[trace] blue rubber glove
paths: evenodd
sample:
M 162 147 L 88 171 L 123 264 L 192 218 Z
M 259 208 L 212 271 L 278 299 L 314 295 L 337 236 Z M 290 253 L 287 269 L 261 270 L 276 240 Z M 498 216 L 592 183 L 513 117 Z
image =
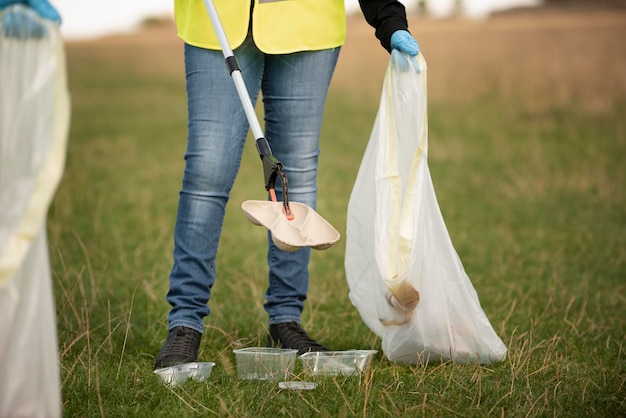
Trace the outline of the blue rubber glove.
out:
M 55 8 L 50 4 L 48 0 L 0 0 L 0 10 L 12 5 L 18 4 L 22 4 L 28 6 L 37 12 L 42 18 L 54 21 L 58 24 L 61 24 L 61 18 L 59 14 Z
M 409 60 L 413 62 L 413 66 L 416 73 L 421 73 L 421 69 L 417 61 L 416 57 L 420 52 L 419 45 L 409 32 L 405 30 L 397 30 L 392 35 L 390 41 L 392 51 L 392 55 L 396 64 L 399 66 L 400 70 L 405 71 L 409 69 L 411 65 L 410 65 Z
M 16 5 L 6 8 L 2 16 L 2 31 L 4 35 L 9 38 L 25 39 L 30 38 L 41 39 L 48 33 L 45 25 L 41 23 L 41 17 L 32 9 L 22 5 Z
M 396 49 L 400 51 L 405 53 L 410 56 L 416 56 L 420 51 L 419 44 L 408 31 L 404 30 L 396 30 L 392 35 L 390 39 L 390 44 L 392 49 Z
M 2 25 L 5 36 L 23 39 L 26 38 L 40 38 L 45 36 L 47 32 L 45 26 L 39 21 L 39 17 L 61 24 L 61 17 L 54 7 L 46 0 L 0 0 L 0 10 L 7 8 L 4 12 L 2 18 Z

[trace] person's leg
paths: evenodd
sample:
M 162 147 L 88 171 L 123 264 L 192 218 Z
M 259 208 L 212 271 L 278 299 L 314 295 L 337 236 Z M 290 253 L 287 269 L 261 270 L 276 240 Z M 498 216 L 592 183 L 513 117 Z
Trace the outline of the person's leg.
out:
M 328 50 L 303 52 L 285 55 L 267 56 L 262 87 L 265 116 L 265 133 L 273 154 L 283 165 L 288 181 L 290 200 L 303 203 L 315 209 L 317 186 L 316 181 L 322 118 L 328 89 L 339 53 L 339 48 Z M 269 276 L 269 286 L 266 293 L 266 302 L 264 306 L 269 316 L 269 325 L 291 322 L 299 323 L 308 289 L 309 276 L 308 267 L 311 248 L 304 248 L 294 252 L 285 252 L 278 249 L 268 235 L 269 247 L 268 254 Z M 278 200 L 282 199 L 282 187 L 279 180 L 275 188 Z
M 204 328 L 203 319 L 211 311 L 207 305 L 216 276 L 215 260 L 228 198 L 237 174 L 249 125 L 236 90 L 224 63 L 222 52 L 185 45 L 185 60 L 188 106 L 188 142 L 185 157 L 186 162 L 174 234 L 174 263 L 169 277 L 170 285 L 167 300 L 171 306 L 168 318 L 168 331 L 182 326 L 191 339 L 196 351 Z M 254 103 L 260 88 L 263 63 L 263 56 L 249 39 L 235 53 L 242 69 L 246 84 Z M 174 355 L 176 351 L 166 341 L 156 362 L 163 364 L 163 358 L 169 356 L 172 362 L 180 362 L 189 356 Z

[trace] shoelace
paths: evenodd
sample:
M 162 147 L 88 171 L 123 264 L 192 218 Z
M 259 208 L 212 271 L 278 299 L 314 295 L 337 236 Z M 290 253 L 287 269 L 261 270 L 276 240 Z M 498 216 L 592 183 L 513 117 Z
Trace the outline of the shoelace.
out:
M 176 329 L 167 342 L 167 346 L 166 351 L 169 356 L 182 356 L 188 358 L 193 357 L 196 343 L 199 335 L 192 331 L 186 331 L 183 329 Z

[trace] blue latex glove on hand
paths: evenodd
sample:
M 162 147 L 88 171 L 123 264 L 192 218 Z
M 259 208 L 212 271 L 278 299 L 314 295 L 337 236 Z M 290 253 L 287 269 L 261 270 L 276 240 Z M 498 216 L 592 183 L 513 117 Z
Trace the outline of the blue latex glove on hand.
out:
M 18 5 L 7 8 L 2 15 L 2 33 L 8 38 L 26 39 L 31 38 L 39 39 L 44 37 L 47 33 L 46 27 L 42 24 L 40 16 L 33 10 L 25 6 Z
M 419 44 L 407 30 L 397 30 L 391 35 L 390 43 L 392 50 L 392 54 L 394 57 L 396 63 L 402 71 L 408 70 L 410 66 L 409 60 L 413 61 L 413 66 L 416 73 L 421 73 L 421 69 L 417 61 L 416 56 L 420 53 Z
M 392 35 L 390 39 L 390 44 L 392 49 L 396 49 L 400 51 L 405 53 L 410 56 L 416 56 L 420 51 L 418 43 L 408 31 L 404 30 L 396 30 Z
M 0 0 L 0 10 L 5 9 L 2 18 L 2 24 L 3 32 L 5 36 L 19 39 L 34 38 L 38 39 L 46 36 L 47 32 L 45 25 L 41 23 L 41 18 L 50 20 L 60 24 L 61 20 L 60 16 L 51 4 L 46 0 L 27 0 L 23 1 L 9 0 Z
M 58 24 L 61 24 L 61 18 L 59 14 L 55 8 L 46 0 L 0 0 L 0 10 L 12 5 L 18 4 L 22 4 L 28 6 L 37 12 L 42 18 L 54 21 Z

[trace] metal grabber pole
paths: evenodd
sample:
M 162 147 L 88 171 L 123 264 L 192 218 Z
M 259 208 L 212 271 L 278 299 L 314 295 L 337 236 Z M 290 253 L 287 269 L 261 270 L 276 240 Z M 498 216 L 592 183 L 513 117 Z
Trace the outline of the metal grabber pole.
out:
M 204 0 L 204 2 L 224 56 L 226 65 L 234 83 L 252 132 L 255 138 L 257 150 L 262 161 L 264 174 L 265 188 L 270 194 L 272 201 L 277 201 L 275 190 L 276 177 L 280 177 L 282 184 L 284 214 L 289 221 L 295 218 L 289 206 L 288 191 L 288 181 L 283 169 L 282 163 L 273 156 L 268 142 L 264 135 L 257 117 L 241 73 L 241 70 L 230 46 L 213 0 Z

